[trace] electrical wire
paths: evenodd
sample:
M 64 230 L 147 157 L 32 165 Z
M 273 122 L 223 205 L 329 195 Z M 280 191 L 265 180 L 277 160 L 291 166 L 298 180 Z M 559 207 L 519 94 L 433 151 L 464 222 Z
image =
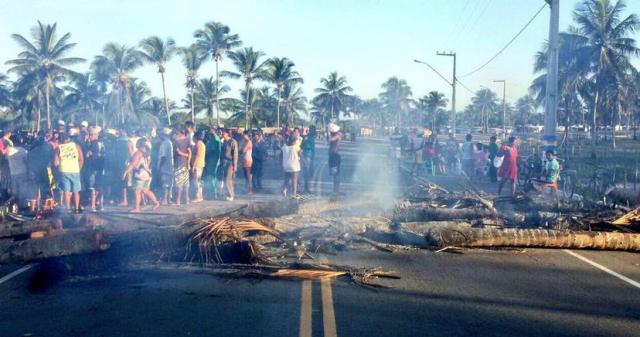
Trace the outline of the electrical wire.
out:
M 464 84 L 457 78 L 456 77 L 456 82 L 459 84 L 470 93 L 472 94 L 476 94 Z
M 486 62 L 472 71 L 460 76 L 461 77 L 466 77 L 471 75 L 479 71 L 489 64 L 494 60 L 512 44 L 524 31 L 535 19 L 542 11 L 547 5 L 546 1 L 545 3 L 534 15 L 520 30 L 511 40 L 492 57 Z

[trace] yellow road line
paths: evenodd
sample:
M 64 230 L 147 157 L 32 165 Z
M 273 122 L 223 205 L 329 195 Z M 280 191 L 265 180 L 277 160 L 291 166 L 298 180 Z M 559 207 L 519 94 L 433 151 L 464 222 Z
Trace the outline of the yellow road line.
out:
M 322 306 L 323 314 L 323 328 L 325 337 L 337 337 L 337 333 L 334 307 L 332 297 L 331 279 L 322 279 L 321 282 Z
M 299 337 L 312 337 L 312 283 L 309 279 L 302 282 L 301 305 L 300 318 Z

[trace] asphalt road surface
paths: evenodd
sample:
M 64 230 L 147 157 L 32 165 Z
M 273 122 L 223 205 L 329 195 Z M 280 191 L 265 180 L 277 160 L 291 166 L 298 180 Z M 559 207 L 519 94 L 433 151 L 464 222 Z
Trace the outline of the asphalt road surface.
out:
M 347 251 L 321 258 L 332 262 L 357 266 L 381 266 L 399 273 L 403 279 L 387 281 L 394 289 L 373 290 L 341 281 L 310 281 L 233 279 L 210 275 L 204 270 L 172 264 L 142 264 L 126 268 L 96 267 L 89 257 L 78 257 L 66 261 L 66 272 L 48 286 L 37 287 L 38 274 L 46 267 L 50 279 L 60 265 L 0 266 L 0 336 L 155 336 L 522 336 L 640 336 L 640 256 L 633 253 L 528 249 L 524 250 L 466 250 L 459 253 L 442 253 L 414 250 L 390 254 L 376 251 Z M 357 144 L 344 143 L 343 147 L 344 191 L 348 194 L 380 184 L 388 186 L 385 140 L 374 142 L 359 139 Z M 326 147 L 320 147 L 316 164 L 317 192 L 330 191 L 330 178 L 322 164 L 326 161 Z M 275 188 L 281 184 L 277 173 L 268 179 Z

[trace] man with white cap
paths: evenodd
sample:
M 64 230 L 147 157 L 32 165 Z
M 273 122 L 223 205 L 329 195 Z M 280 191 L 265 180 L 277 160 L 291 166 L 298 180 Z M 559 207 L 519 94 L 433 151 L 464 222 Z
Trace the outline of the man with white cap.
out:
M 104 158 L 105 148 L 104 143 L 98 138 L 100 130 L 99 127 L 91 127 L 87 129 L 88 134 L 85 142 L 83 142 L 82 147 L 85 158 L 85 163 L 84 168 L 82 171 L 82 182 L 84 190 L 88 191 L 90 199 L 91 210 L 96 211 L 97 198 L 102 196 L 101 190 L 102 176 L 104 165 Z M 101 208 L 104 206 L 100 203 Z

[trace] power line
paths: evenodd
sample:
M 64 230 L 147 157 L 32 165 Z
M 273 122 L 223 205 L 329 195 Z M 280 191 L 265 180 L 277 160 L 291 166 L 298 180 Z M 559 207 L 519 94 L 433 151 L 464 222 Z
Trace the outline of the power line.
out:
M 499 56 L 502 52 L 508 48 L 535 19 L 542 11 L 547 5 L 546 2 L 535 14 L 506 45 L 502 48 L 492 57 L 486 62 L 477 68 L 470 72 L 460 76 L 461 77 L 466 77 L 471 75 L 479 71 L 489 64 Z
M 470 22 L 473 18 L 476 13 L 478 8 L 479 8 L 480 1 L 478 0 L 479 1 L 474 1 L 474 5 L 469 14 L 469 16 L 468 20 L 464 21 L 464 23 L 458 25 L 459 28 L 453 36 L 455 36 L 450 40 L 455 41 L 454 44 L 455 45 L 459 39 L 461 34 L 468 28 Z M 465 4 L 465 8 L 466 10 L 466 6 Z
M 470 93 L 472 94 L 476 94 L 464 84 L 457 78 L 456 77 L 456 82 L 459 84 Z

